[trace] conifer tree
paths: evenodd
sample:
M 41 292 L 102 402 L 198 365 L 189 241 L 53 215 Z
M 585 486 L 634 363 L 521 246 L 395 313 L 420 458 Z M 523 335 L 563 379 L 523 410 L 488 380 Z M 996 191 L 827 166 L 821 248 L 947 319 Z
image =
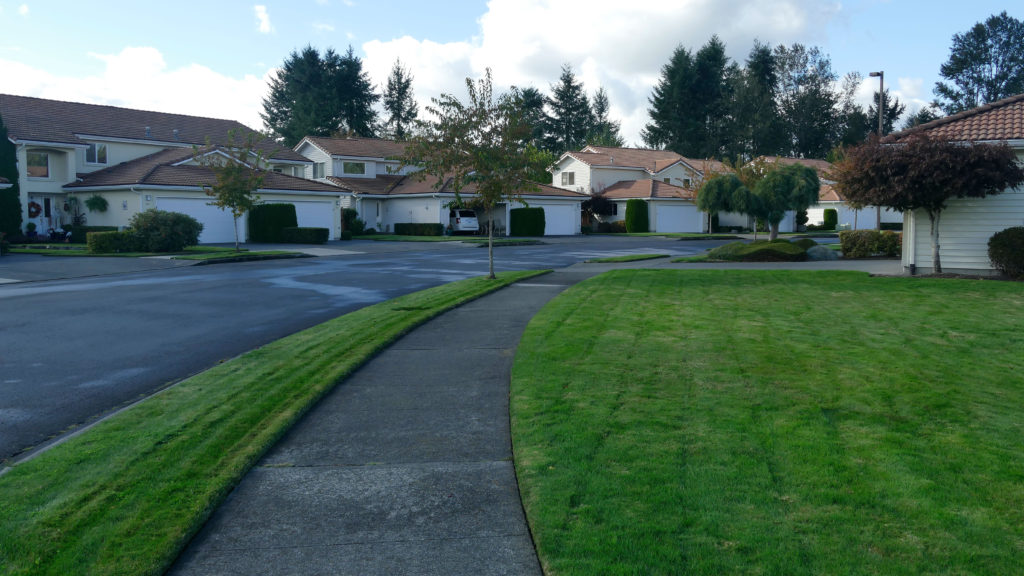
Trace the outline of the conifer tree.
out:
M 559 82 L 551 87 L 552 95 L 546 102 L 548 110 L 546 120 L 545 149 L 557 154 L 570 150 L 579 150 L 585 143 L 594 121 L 590 103 L 584 91 L 582 82 L 577 79 L 570 65 L 563 65 Z
M 400 60 L 396 60 L 387 81 L 386 87 L 382 96 L 383 106 L 388 115 L 385 126 L 389 136 L 397 140 L 404 140 L 408 137 L 408 133 L 418 115 L 418 106 L 413 96 L 412 83 L 413 77 L 410 71 L 401 65 Z
M 19 178 L 17 166 L 16 151 L 15 145 L 8 138 L 8 132 L 1 116 L 0 119 L 0 177 L 6 178 L 11 187 L 0 191 L 0 232 L 9 235 L 14 235 L 20 233 L 22 222 L 22 213 L 18 180 Z

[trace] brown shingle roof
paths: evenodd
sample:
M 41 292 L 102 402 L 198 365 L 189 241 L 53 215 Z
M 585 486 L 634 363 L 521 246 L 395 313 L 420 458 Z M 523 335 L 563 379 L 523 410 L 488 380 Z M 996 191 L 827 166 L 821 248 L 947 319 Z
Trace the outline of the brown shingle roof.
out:
M 304 140 L 308 141 L 331 155 L 376 158 L 389 158 L 401 156 L 405 152 L 406 143 L 392 140 L 369 138 L 332 138 L 307 136 Z
M 835 188 L 829 184 L 821 184 L 819 191 L 819 202 L 840 202 L 844 201 Z
M 397 175 L 378 175 L 374 178 L 350 178 L 328 177 L 328 181 L 341 187 L 360 194 L 368 194 L 375 195 L 388 194 L 403 178 L 403 176 Z
M 825 160 L 800 158 L 772 156 L 761 156 L 760 158 L 769 163 L 779 163 L 787 166 L 797 164 L 805 166 L 814 169 L 820 178 L 831 179 L 831 174 L 834 168 L 833 164 Z
M 692 190 L 651 179 L 631 180 L 617 182 L 604 190 L 600 195 L 608 199 L 630 199 L 634 198 L 651 199 L 665 199 L 669 198 L 691 200 L 695 200 L 695 192 Z
M 451 178 L 446 179 L 442 186 L 437 186 L 438 178 L 431 175 L 423 175 L 422 179 L 414 175 L 396 177 L 378 176 L 378 180 L 384 178 L 398 178 L 395 183 L 382 192 L 373 192 L 358 190 L 354 190 L 364 194 L 398 195 L 454 194 L 454 190 L 451 186 Z M 535 189 L 522 193 L 526 196 L 533 197 L 538 196 L 586 199 L 586 194 L 545 185 L 537 184 Z M 460 190 L 460 194 L 474 195 L 478 189 L 472 183 L 465 186 Z M 333 178 L 341 184 L 348 185 L 358 179 L 341 179 Z M 363 182 L 373 182 L 369 179 L 363 179 Z
M 214 173 L 206 167 L 195 165 L 175 165 L 192 157 L 192 149 L 171 148 L 140 158 L 86 174 L 79 174 L 77 181 L 67 184 L 63 188 L 70 191 L 81 188 L 109 187 L 139 185 L 198 187 L 214 184 L 216 180 Z M 301 192 L 324 192 L 345 193 L 347 189 L 311 180 L 286 175 L 270 171 L 264 171 L 262 190 L 283 190 Z
M 912 134 L 925 133 L 931 136 L 957 141 L 999 141 L 1024 139 L 1024 94 L 1020 94 L 926 123 L 907 130 L 892 134 L 883 139 L 883 142 L 895 142 Z
M 132 109 L 110 106 L 61 101 L 30 97 L 0 94 L 0 113 L 8 129 L 9 137 L 16 140 L 49 142 L 67 144 L 84 144 L 79 135 L 127 139 L 151 142 L 156 145 L 174 144 L 187 146 L 204 144 L 209 140 L 211 144 L 224 145 L 229 144 L 229 132 L 233 132 L 238 143 L 254 131 L 237 121 Z M 309 162 L 291 149 L 281 147 L 270 141 L 263 141 L 257 146 L 267 159 Z
M 593 166 L 615 166 L 643 168 L 651 172 L 657 172 L 677 162 L 685 160 L 682 156 L 672 151 L 634 148 L 618 148 L 595 146 L 587 146 L 580 152 L 570 152 L 569 154 L 581 161 Z

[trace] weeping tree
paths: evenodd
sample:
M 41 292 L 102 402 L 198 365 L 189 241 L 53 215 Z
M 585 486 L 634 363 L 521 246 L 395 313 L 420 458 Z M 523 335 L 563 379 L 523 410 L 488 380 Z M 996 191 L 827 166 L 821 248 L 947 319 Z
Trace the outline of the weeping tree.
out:
M 787 212 L 805 210 L 817 201 L 820 184 L 817 174 L 813 169 L 797 164 L 785 166 L 769 164 L 761 177 L 746 181 L 733 173 L 716 176 L 706 181 L 698 191 L 696 202 L 700 209 L 709 213 L 722 211 L 743 213 L 766 221 L 769 226 L 769 239 L 774 240 L 778 236 L 780 224 Z
M 939 226 L 942 212 L 951 198 L 982 198 L 1024 184 L 1024 169 L 1017 163 L 1014 151 L 1005 143 L 998 144 L 948 141 L 920 133 L 906 138 L 895 144 L 881 144 L 876 137 L 846 152 L 844 159 L 837 166 L 836 173 L 838 190 L 854 208 L 870 205 L 885 206 L 904 212 L 923 209 L 929 216 L 933 267 L 936 274 L 941 272 Z
M 528 143 L 532 127 L 523 117 L 522 109 L 514 94 L 503 94 L 495 97 L 493 93 L 491 71 L 487 69 L 485 76 L 475 82 L 469 78 L 465 79 L 469 99 L 465 102 L 450 94 L 442 94 L 427 107 L 431 120 L 419 123 L 420 129 L 409 142 L 402 159 L 404 165 L 421 167 L 417 177 L 433 176 L 437 179 L 436 188 L 449 184 L 462 205 L 461 191 L 469 186 L 475 188 L 476 203 L 488 212 L 488 242 L 489 278 L 494 278 L 493 242 L 493 210 L 500 203 L 521 200 L 523 193 L 537 188 L 529 179 L 530 175 L 546 167 L 548 157 Z

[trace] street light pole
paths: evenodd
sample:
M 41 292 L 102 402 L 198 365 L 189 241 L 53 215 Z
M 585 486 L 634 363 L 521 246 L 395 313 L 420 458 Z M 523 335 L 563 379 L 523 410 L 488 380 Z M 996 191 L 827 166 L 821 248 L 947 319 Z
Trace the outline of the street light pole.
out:
M 869 77 L 878 77 L 880 82 L 879 86 L 878 113 L 878 136 L 880 140 L 883 136 L 883 134 L 885 103 L 884 82 L 884 71 L 869 72 Z M 880 230 L 880 206 L 876 206 L 876 230 Z

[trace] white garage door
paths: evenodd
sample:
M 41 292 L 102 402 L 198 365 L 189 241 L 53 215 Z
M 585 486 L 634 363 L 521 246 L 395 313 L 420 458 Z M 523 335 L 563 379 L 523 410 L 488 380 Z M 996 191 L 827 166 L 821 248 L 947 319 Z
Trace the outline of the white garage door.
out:
M 193 217 L 203 224 L 203 229 L 199 238 L 199 243 L 233 243 L 235 239 L 233 228 L 233 220 L 230 210 L 222 210 L 218 207 L 209 205 L 207 199 L 187 198 L 163 198 L 157 197 L 157 208 L 160 210 L 183 213 Z M 246 239 L 246 224 L 244 216 L 238 219 L 238 240 L 243 243 Z
M 296 210 L 297 224 L 300 227 L 311 227 L 324 228 L 329 229 L 333 238 L 334 230 L 333 221 L 334 217 L 333 202 L 329 201 L 293 201 L 289 203 L 294 205 Z
M 690 232 L 700 232 L 701 226 L 701 218 L 696 206 L 682 205 L 658 205 L 656 208 L 656 232 L 665 233 Z
M 579 212 L 579 209 L 573 205 L 538 205 L 545 210 L 545 235 L 576 235 L 579 231 L 576 225 L 576 216 Z

